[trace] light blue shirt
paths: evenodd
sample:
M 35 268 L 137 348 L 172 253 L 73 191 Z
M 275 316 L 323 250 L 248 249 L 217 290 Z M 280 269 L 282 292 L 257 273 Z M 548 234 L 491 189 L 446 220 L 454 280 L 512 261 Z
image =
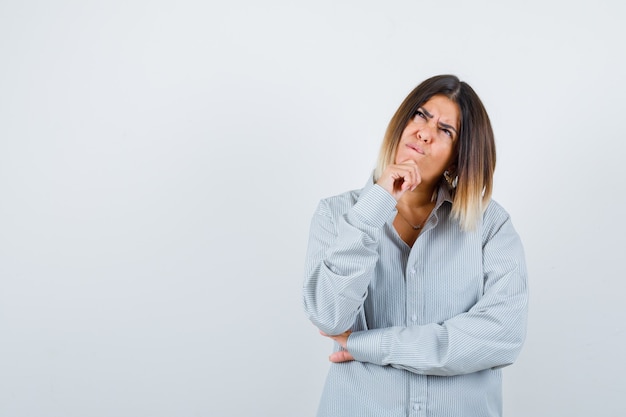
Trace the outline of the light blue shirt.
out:
M 397 212 L 395 199 L 370 179 L 365 188 L 322 200 L 313 216 L 306 259 L 303 301 L 308 318 L 323 332 L 333 335 L 352 329 L 346 346 L 356 361 L 331 364 L 318 411 L 318 417 L 493 417 L 502 415 L 501 368 L 514 362 L 520 351 L 525 337 L 527 309 L 527 276 L 522 245 L 506 211 L 494 201 L 490 202 L 476 231 L 464 232 L 451 216 L 451 197 L 445 186 L 439 190 L 435 207 L 412 248 L 400 238 L 392 223 Z

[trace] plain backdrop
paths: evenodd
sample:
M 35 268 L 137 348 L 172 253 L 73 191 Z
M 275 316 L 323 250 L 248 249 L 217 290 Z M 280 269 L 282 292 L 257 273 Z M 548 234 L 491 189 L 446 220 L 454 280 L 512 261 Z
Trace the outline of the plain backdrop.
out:
M 486 104 L 496 133 L 498 156 L 494 197 L 509 211 L 525 245 L 530 276 L 531 298 L 527 343 L 518 361 L 503 372 L 506 417 L 626 416 L 625 301 L 624 151 L 626 5 L 619 0 L 573 1 L 296 1 L 0 0 L 0 417 L 314 416 L 325 377 L 331 346 L 304 317 L 300 296 L 309 222 L 319 199 L 364 185 L 372 169 L 387 122 L 406 94 L 421 81 L 435 74 L 452 73 L 471 84 Z

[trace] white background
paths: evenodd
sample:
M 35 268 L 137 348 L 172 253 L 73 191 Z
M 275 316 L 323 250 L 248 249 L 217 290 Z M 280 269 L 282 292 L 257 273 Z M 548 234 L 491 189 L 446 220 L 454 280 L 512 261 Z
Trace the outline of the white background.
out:
M 505 414 L 509 417 L 624 416 L 625 362 L 624 170 L 626 97 L 624 44 L 626 13 L 622 1 L 330 1 L 61 1 L 1 0 L 0 9 L 0 417 L 169 416 L 314 416 L 327 368 L 331 342 L 320 337 L 301 311 L 300 292 L 309 222 L 318 199 L 362 186 L 372 170 L 386 124 L 403 98 L 417 83 L 435 74 L 454 73 L 474 87 L 490 112 L 498 144 L 495 197 L 510 213 L 526 247 L 532 297 L 527 342 L 518 362 L 505 370 Z

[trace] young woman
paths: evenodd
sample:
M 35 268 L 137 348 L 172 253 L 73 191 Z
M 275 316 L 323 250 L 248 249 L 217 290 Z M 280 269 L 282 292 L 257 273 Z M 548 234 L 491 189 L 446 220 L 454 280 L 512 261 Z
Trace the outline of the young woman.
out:
M 313 217 L 306 260 L 303 297 L 306 314 L 324 336 L 334 339 L 337 346 L 330 357 L 331 365 L 318 412 L 318 417 L 347 417 L 446 416 L 490 417 L 502 415 L 501 368 L 514 362 L 521 349 L 525 335 L 527 308 L 527 276 L 522 245 L 506 211 L 491 199 L 496 156 L 492 128 L 483 104 L 470 86 L 449 74 L 425 80 L 408 95 L 393 117 L 385 134 L 376 169 L 364 188 L 322 200 Z

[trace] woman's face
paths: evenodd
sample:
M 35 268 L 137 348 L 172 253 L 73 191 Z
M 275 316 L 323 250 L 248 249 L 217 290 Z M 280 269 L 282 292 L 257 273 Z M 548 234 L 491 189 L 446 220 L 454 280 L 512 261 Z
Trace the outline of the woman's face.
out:
M 399 164 L 412 160 L 418 165 L 423 182 L 432 183 L 438 181 L 443 173 L 450 165 L 455 154 L 460 126 L 460 111 L 457 104 L 443 95 L 435 95 L 419 107 L 414 117 L 409 121 L 402 134 L 397 150 L 395 163 Z

